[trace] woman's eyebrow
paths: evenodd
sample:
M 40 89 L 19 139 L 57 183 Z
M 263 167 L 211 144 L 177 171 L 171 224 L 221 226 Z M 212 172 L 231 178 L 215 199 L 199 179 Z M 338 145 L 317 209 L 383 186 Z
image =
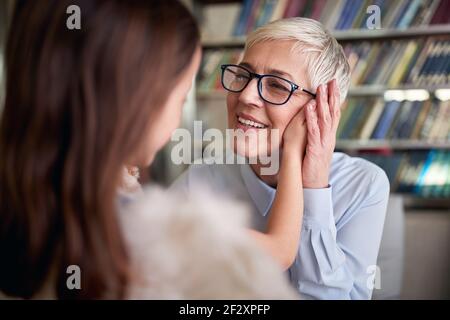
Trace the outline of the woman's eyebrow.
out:
M 267 70 L 268 74 L 289 78 L 292 82 L 293 77 L 288 73 L 277 69 L 269 69 Z M 241 62 L 239 65 L 247 68 L 252 71 L 254 71 L 254 69 L 252 65 L 250 63 L 246 62 Z
M 254 70 L 253 66 L 249 63 L 245 62 L 241 62 L 240 64 L 239 62 L 239 65 L 247 68 L 251 70 L 251 71 L 255 71 Z
M 267 71 L 271 74 L 287 78 L 292 81 L 293 77 L 288 73 L 277 69 L 270 69 Z

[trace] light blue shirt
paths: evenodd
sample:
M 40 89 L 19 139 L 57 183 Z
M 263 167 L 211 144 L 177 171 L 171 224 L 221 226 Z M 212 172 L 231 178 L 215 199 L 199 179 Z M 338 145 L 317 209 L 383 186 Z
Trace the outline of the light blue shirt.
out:
M 342 153 L 334 153 L 329 176 L 329 187 L 324 189 L 304 189 L 304 215 L 299 249 L 295 261 L 288 271 L 291 283 L 304 297 L 314 299 L 370 299 L 372 294 L 373 281 L 386 212 L 389 195 L 389 181 L 384 171 L 377 166 L 363 159 L 349 156 Z M 203 165 L 193 165 L 181 175 L 171 188 L 184 192 L 194 192 L 199 184 L 213 191 L 248 203 L 253 210 L 252 219 L 253 227 L 262 232 L 265 228 L 269 212 L 277 190 L 262 182 L 248 165 L 228 164 Z

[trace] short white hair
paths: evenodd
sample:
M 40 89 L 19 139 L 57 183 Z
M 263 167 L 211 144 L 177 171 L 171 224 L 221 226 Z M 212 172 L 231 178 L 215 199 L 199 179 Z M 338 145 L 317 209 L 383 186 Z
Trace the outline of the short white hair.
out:
M 340 96 L 341 104 L 345 99 L 350 83 L 350 67 L 342 47 L 337 41 L 325 28 L 320 22 L 312 19 L 299 17 L 277 20 L 261 27 L 252 32 L 247 38 L 245 46 L 245 51 L 256 44 L 267 41 L 296 41 L 292 49 L 306 54 L 307 69 L 310 79 L 311 89 L 315 91 L 320 84 L 325 84 L 334 78 L 336 79 L 340 92 Z

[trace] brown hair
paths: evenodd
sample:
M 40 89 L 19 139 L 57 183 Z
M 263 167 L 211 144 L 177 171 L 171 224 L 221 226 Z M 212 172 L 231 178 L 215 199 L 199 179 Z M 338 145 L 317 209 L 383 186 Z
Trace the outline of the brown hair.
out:
M 163 106 L 175 82 L 190 63 L 199 42 L 199 33 L 195 21 L 187 9 L 176 0 L 49 0 L 47 1 L 26 1 L 13 19 L 6 52 L 6 96 L 0 127 L 0 290 L 9 295 L 30 298 L 40 289 L 48 278 L 50 269 L 56 267 L 56 291 L 59 298 L 124 298 L 129 272 L 129 262 L 116 210 L 117 188 L 121 180 L 122 167 L 136 150 L 151 121 Z M 82 290 L 68 290 L 66 286 L 68 265 L 77 265 L 81 268 Z M 70 30 L 66 27 L 67 7 L 73 4 L 81 8 L 81 30 Z

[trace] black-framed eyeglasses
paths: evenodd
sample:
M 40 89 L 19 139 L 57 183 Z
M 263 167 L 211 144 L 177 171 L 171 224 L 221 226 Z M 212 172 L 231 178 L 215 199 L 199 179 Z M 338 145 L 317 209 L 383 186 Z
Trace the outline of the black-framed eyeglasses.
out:
M 257 84 L 259 96 L 268 103 L 275 105 L 282 105 L 288 102 L 293 93 L 297 90 L 300 90 L 310 95 L 315 98 L 317 95 L 309 91 L 288 80 L 278 76 L 269 74 L 265 75 L 254 73 L 242 66 L 230 64 L 221 65 L 222 73 L 221 81 L 224 88 L 229 91 L 237 93 L 243 91 L 254 77 L 259 80 Z

